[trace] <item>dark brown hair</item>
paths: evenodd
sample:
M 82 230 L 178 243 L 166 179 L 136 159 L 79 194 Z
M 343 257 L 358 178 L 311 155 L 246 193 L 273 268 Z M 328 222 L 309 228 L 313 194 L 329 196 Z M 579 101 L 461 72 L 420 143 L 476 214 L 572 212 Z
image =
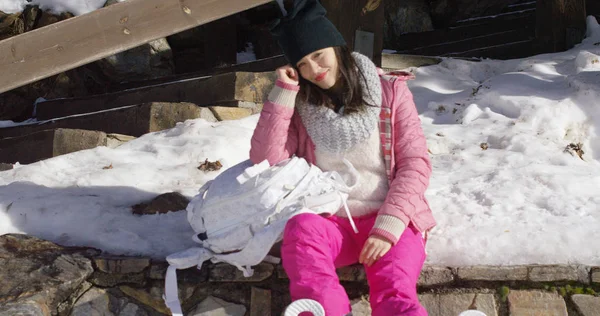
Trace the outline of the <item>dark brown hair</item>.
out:
M 369 93 L 363 90 L 359 80 L 366 80 L 364 73 L 358 68 L 349 48 L 346 46 L 335 46 L 334 49 L 338 64 L 339 74 L 339 78 L 335 85 L 341 85 L 340 94 L 334 95 L 328 90 L 324 90 L 305 79 L 300 76 L 299 81 L 300 86 L 299 97 L 306 102 L 319 106 L 325 106 L 334 110 L 337 112 L 344 105 L 344 114 L 360 112 L 366 109 L 366 106 L 376 106 L 371 104 L 365 104 L 363 98 L 364 93 Z

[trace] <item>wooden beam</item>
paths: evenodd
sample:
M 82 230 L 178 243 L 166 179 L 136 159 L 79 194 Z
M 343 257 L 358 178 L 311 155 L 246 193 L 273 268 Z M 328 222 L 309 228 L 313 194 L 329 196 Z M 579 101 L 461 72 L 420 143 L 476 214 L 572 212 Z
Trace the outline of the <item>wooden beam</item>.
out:
M 536 37 L 540 50 L 548 52 L 557 52 L 566 50 L 571 48 L 578 43 L 584 38 L 586 30 L 586 0 L 537 0 L 536 17 Z
M 0 93 L 10 90 L 115 54 L 141 45 L 156 39 L 165 37 L 271 1 L 272 0 L 130 0 L 102 8 L 87 14 L 72 18 L 29 32 L 0 41 L 0 68 L 2 72 L 0 79 Z

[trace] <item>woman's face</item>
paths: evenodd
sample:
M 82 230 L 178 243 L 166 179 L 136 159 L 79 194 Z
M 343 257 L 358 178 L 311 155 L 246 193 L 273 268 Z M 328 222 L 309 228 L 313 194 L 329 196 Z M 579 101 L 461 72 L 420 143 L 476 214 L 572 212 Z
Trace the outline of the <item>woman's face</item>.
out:
M 337 58 L 333 47 L 318 50 L 302 58 L 296 65 L 299 72 L 302 77 L 321 88 L 326 90 L 334 86 L 338 78 L 338 72 L 339 70 Z

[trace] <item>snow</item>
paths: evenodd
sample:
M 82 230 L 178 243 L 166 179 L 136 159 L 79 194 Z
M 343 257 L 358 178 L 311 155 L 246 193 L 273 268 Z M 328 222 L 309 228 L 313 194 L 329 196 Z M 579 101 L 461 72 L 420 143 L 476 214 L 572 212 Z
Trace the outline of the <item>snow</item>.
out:
M 249 62 L 254 61 L 256 60 L 256 56 L 254 52 L 253 44 L 251 43 L 247 43 L 245 50 L 237 53 L 237 63 L 240 64 Z
M 181 123 L 173 129 L 146 135 L 114 149 L 100 147 L 53 158 L 29 165 L 17 166 L 12 170 L 0 173 L 0 234 L 11 233 L 25 233 L 69 246 L 82 245 L 98 248 L 116 254 L 145 255 L 159 258 L 194 245 L 190 238 L 193 232 L 187 223 L 185 212 L 175 212 L 159 215 L 131 215 L 131 206 L 152 199 L 158 194 L 175 191 L 192 198 L 201 185 L 216 176 L 216 172 L 205 173 L 196 168 L 206 159 L 212 161 L 219 160 L 227 167 L 247 159 L 249 148 L 249 137 L 257 121 L 257 115 L 246 119 L 215 124 L 200 119 Z M 102 169 L 111 165 L 112 169 Z
M 438 223 L 428 240 L 428 263 L 443 265 L 577 264 L 600 265 L 600 236 L 600 134 L 600 25 L 590 16 L 586 40 L 567 52 L 506 61 L 486 60 L 479 62 L 445 59 L 440 64 L 416 69 L 416 80 L 409 82 L 423 123 L 434 170 L 427 196 Z M 203 162 L 220 160 L 226 168 L 248 158 L 250 138 L 259 116 L 255 115 L 242 120 L 211 123 L 200 119 L 186 121 L 169 130 L 148 134 L 114 149 L 101 147 L 65 155 L 28 165 L 18 165 L 12 170 L 0 172 L 0 234 L 25 233 L 69 246 L 91 246 L 113 254 L 149 256 L 160 258 L 195 245 L 191 239 L 193 232 L 187 223 L 185 211 L 140 216 L 131 214 L 131 206 L 151 199 L 158 194 L 175 191 L 191 198 L 203 184 L 222 171 L 204 173 L 196 168 Z M 567 145 L 580 143 L 584 152 L 582 160 L 574 153 L 564 152 Z
M 7 13 L 17 13 L 23 11 L 26 5 L 38 5 L 43 11 L 47 10 L 57 14 L 64 12 L 70 12 L 76 15 L 81 15 L 95 10 L 104 6 L 107 0 L 34 0 L 30 1 L 26 0 L 0 0 L 0 11 Z

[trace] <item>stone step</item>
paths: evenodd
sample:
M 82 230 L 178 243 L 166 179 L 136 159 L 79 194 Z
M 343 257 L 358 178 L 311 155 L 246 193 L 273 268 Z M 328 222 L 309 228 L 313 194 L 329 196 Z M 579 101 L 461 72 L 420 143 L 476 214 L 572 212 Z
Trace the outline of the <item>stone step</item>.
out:
M 249 72 L 232 72 L 209 77 L 200 77 L 131 89 L 107 94 L 76 98 L 48 100 L 37 104 L 36 113 L 38 120 L 45 120 L 100 111 L 138 104 L 154 102 L 189 102 L 201 106 L 205 106 L 234 101 L 245 101 L 257 103 L 262 103 L 271 89 L 276 77 L 274 72 L 253 73 Z
M 5 163 L 20 163 L 27 164 L 69 153 L 101 146 L 115 147 L 133 138 L 133 137 L 125 135 L 113 135 L 98 131 L 94 131 L 77 129 L 67 129 L 60 128 L 52 130 L 46 130 L 19 137 L 0 139 L 0 162 Z
M 590 295 L 586 295 L 578 294 L 572 296 L 572 300 L 576 307 L 579 313 L 583 316 L 595 316 L 600 315 L 600 297 Z
M 150 132 L 154 132 L 174 127 L 177 122 L 182 122 L 189 119 L 194 119 L 202 117 L 212 121 L 216 121 L 211 111 L 206 108 L 201 108 L 191 103 L 172 103 L 150 102 L 116 109 L 83 115 L 62 118 L 44 122 L 40 124 L 24 125 L 0 129 L 0 139 L 10 137 L 14 137 L 26 135 L 44 130 L 63 128 L 93 130 L 101 131 L 107 133 L 114 133 L 134 136 L 137 137 Z
M 453 293 L 451 294 L 423 294 L 419 295 L 419 300 L 428 312 L 428 316 L 455 316 L 468 309 L 475 309 L 483 312 L 488 316 L 498 316 L 496 301 L 494 294 L 466 293 Z
M 0 279 L 5 283 L 0 288 L 0 315 L 46 315 L 45 310 L 58 310 L 60 315 L 84 316 L 96 314 L 109 315 L 170 315 L 163 299 L 167 262 L 143 257 L 125 257 L 106 254 L 91 248 L 65 247 L 24 234 L 5 234 L 0 237 L 0 251 L 3 255 L 3 263 L 0 267 Z M 475 267 L 451 267 L 426 265 L 423 273 L 445 275 L 449 270 L 459 279 L 449 283 L 445 280 L 436 287 L 418 288 L 420 302 L 427 309 L 429 316 L 455 316 L 468 309 L 476 309 L 490 316 L 557 315 L 599 316 L 600 301 L 593 289 L 580 282 L 564 282 L 567 271 L 598 271 L 598 266 L 573 266 L 572 270 L 563 266 L 543 266 L 544 274 L 558 273 L 543 279 L 555 281 L 522 282 L 522 268 L 530 272 L 543 268 L 539 265 L 506 267 L 483 266 Z M 289 281 L 281 278 L 281 264 L 261 263 L 255 267 L 255 276 L 246 279 L 236 267 L 221 263 L 217 264 L 207 263 L 199 270 L 195 267 L 178 271 L 177 281 L 179 297 L 186 315 L 280 315 L 290 302 Z M 354 316 L 370 316 L 369 287 L 358 265 L 338 273 L 350 299 Z M 569 285 L 584 285 L 586 295 L 578 294 L 576 289 L 564 291 Z M 481 286 L 482 274 L 491 273 L 489 286 Z M 49 268 L 40 270 L 40 265 Z M 55 282 L 58 277 L 63 283 Z M 513 272 L 519 276 L 510 277 Z M 558 292 L 554 286 L 562 288 Z
M 567 316 L 568 314 L 566 304 L 562 296 L 556 293 L 552 293 L 533 290 L 511 290 L 508 297 L 509 312 L 511 316 L 545 315 L 552 316 Z

